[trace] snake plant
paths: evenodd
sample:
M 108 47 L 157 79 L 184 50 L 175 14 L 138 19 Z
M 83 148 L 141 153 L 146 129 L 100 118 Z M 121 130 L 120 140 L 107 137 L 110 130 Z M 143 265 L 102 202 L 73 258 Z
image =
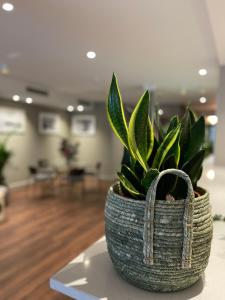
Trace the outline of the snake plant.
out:
M 196 191 L 197 183 L 201 176 L 202 170 L 202 165 L 205 154 L 204 144 L 205 140 L 205 124 L 204 117 L 197 118 L 193 112 L 188 108 L 182 118 L 175 116 L 171 118 L 169 125 L 166 131 L 162 129 L 157 113 L 154 118 L 150 119 L 149 115 L 150 105 L 150 93 L 146 91 L 135 106 L 128 123 L 125 116 L 123 103 L 116 76 L 113 74 L 112 80 L 107 101 L 107 114 L 109 122 L 114 132 L 118 137 L 125 148 L 125 152 L 121 169 L 118 175 L 121 191 L 124 195 L 136 199 L 145 199 L 146 194 L 151 183 L 161 170 L 172 168 L 176 168 L 185 171 L 189 176 Z M 186 187 L 183 181 L 172 175 L 166 175 L 160 182 L 158 188 L 157 197 L 164 198 L 168 195 L 172 196 L 177 199 L 183 197 L 186 192 Z

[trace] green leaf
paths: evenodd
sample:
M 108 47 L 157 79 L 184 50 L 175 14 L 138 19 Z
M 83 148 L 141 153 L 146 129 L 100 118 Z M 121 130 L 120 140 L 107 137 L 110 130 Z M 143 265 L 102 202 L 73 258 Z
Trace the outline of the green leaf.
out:
M 159 171 L 156 169 L 150 169 L 146 174 L 142 181 L 142 184 L 145 190 L 145 192 L 147 192 L 152 182 L 156 177 L 157 176 L 159 175 Z
M 123 155 L 121 164 L 123 165 L 124 164 L 130 166 L 130 158 L 131 160 L 130 154 L 126 147 L 124 147 L 123 150 Z
M 148 122 L 147 137 L 147 160 L 148 160 L 152 153 L 154 146 L 154 132 L 153 127 L 151 123 L 149 116 L 148 118 Z
M 153 163 L 152 168 L 160 169 L 161 166 L 169 151 L 175 142 L 180 131 L 180 123 L 177 127 L 168 133 L 159 147 L 156 153 Z
M 128 191 L 128 193 L 132 195 L 135 199 L 136 198 L 140 199 L 145 198 L 145 195 L 140 193 L 132 184 L 132 183 L 129 182 L 129 180 L 127 180 L 125 176 L 120 173 L 118 173 L 118 175 L 120 182 L 124 189 Z
M 107 101 L 107 114 L 109 122 L 114 132 L 119 138 L 124 146 L 128 149 L 128 130 L 124 113 L 124 111 L 123 107 L 122 100 L 119 89 L 117 80 L 115 74 L 113 74 L 109 93 Z
M 199 173 L 202 166 L 203 160 L 204 160 L 205 150 L 203 150 L 205 149 L 201 150 L 193 157 L 187 162 L 186 162 L 182 168 L 182 170 L 188 174 L 192 182 L 194 187 L 195 187 L 199 178 Z
M 175 166 L 173 167 L 178 168 L 179 163 L 180 159 L 180 143 L 179 145 L 180 138 L 180 134 L 178 134 L 176 139 L 167 156 L 174 156 Z
M 189 110 L 188 108 L 190 120 L 191 126 L 193 126 L 195 124 L 196 120 L 196 116 L 194 112 L 189 108 Z
M 147 141 L 148 119 L 149 99 L 149 95 L 148 91 L 146 91 L 137 104 L 131 116 L 131 118 L 129 124 L 128 141 L 131 151 L 146 171 L 148 170 L 147 161 L 148 152 L 147 145 Z
M 135 188 L 135 189 L 141 193 L 144 192 L 143 188 L 141 184 L 141 181 L 136 175 L 128 166 L 124 165 L 122 165 L 121 172 L 121 173 Z
M 176 128 L 178 126 L 179 122 L 178 116 L 175 116 L 171 118 L 169 126 L 166 133 L 167 134 L 172 130 Z
M 145 171 L 138 161 L 137 160 L 133 163 L 132 168 L 133 171 L 140 180 L 142 179 L 145 173 Z
M 162 126 L 158 112 L 158 105 L 156 105 L 155 110 L 155 116 L 154 123 L 156 131 L 156 137 L 159 143 L 161 143 L 163 140 L 165 136 L 165 134 L 163 130 Z
M 203 116 L 198 119 L 198 120 L 192 127 L 190 133 L 190 140 L 188 145 L 184 154 L 184 157 L 185 161 L 189 161 L 199 150 L 203 147 L 205 139 L 205 123 L 204 118 Z
M 181 165 L 183 164 L 184 160 L 184 154 L 187 149 L 188 145 L 190 141 L 191 135 L 191 124 L 190 111 L 188 110 L 187 109 L 181 121 L 181 127 L 180 144 L 181 157 L 180 161 Z
M 157 199 L 165 199 L 165 198 L 167 194 L 171 194 L 175 187 L 177 182 L 177 176 L 175 176 L 171 174 L 166 174 L 161 179 L 158 185 L 157 192 Z M 163 171 L 164 170 L 169 169 L 173 168 L 171 169 L 177 168 L 176 162 L 176 158 L 174 154 L 172 154 L 166 158 L 162 166 Z

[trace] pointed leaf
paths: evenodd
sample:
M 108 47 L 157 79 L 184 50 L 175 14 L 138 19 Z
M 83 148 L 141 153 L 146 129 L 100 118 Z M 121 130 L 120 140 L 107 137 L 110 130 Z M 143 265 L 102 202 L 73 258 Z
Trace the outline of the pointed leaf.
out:
M 119 138 L 124 146 L 128 149 L 128 130 L 125 117 L 124 112 L 122 101 L 117 81 L 115 74 L 113 74 L 112 80 L 108 97 L 107 104 L 107 115 L 111 126 L 114 132 Z
M 141 198 L 139 199 L 146 197 L 143 194 L 139 193 L 131 183 L 120 173 L 118 173 L 118 175 L 120 182 L 124 189 L 128 191 L 128 193 L 132 195 L 135 198 Z
M 193 126 L 195 124 L 196 120 L 196 116 L 194 112 L 189 108 L 189 110 L 188 108 L 190 120 L 191 126 Z
M 149 99 L 149 95 L 148 91 L 146 91 L 137 104 L 131 116 L 131 118 L 129 124 L 129 129 L 128 138 L 129 146 L 132 152 L 143 167 L 147 172 L 147 168 L 148 170 L 147 161 L 148 150 L 147 147 L 147 141 L 148 119 Z
M 187 109 L 181 121 L 181 129 L 180 144 L 182 156 L 182 160 L 183 159 L 183 155 L 186 149 L 187 149 L 187 145 L 189 144 L 190 138 L 191 125 L 190 114 L 188 110 Z
M 174 143 L 170 150 L 168 154 L 168 156 L 173 155 L 175 160 L 175 166 L 173 167 L 178 168 L 179 163 L 180 159 L 180 143 L 179 145 L 180 139 L 180 134 L 178 134 L 178 135 L 175 142 Z
M 201 169 L 204 158 L 205 152 L 204 148 L 203 150 L 201 150 L 191 159 L 187 162 L 185 164 L 182 168 L 182 170 L 186 172 L 189 176 L 193 184 L 193 186 L 195 186 L 199 177 L 199 170 Z
M 156 133 L 156 137 L 159 143 L 161 143 L 163 140 L 165 136 L 165 134 L 163 130 L 162 126 L 158 112 L 158 105 L 156 105 L 156 109 L 155 114 L 154 124 L 156 131 L 157 135 Z
M 161 165 L 166 157 L 169 151 L 175 142 L 180 131 L 180 123 L 177 127 L 168 133 L 159 147 L 155 156 L 153 163 L 152 168 L 155 168 L 160 169 Z
M 140 180 L 136 175 L 128 166 L 124 165 L 123 166 L 122 164 L 121 173 L 135 188 L 135 189 L 141 193 L 144 192 L 143 189 L 142 184 L 141 186 L 141 182 Z
M 172 130 L 176 128 L 178 126 L 179 122 L 178 116 L 175 116 L 171 118 L 169 126 L 166 133 L 167 134 Z
M 151 123 L 150 118 L 148 118 L 148 122 L 147 137 L 147 161 L 151 155 L 152 152 L 154 147 L 154 132 L 153 127 Z
M 203 116 L 198 119 L 198 120 L 193 126 L 191 129 L 190 134 L 190 140 L 186 150 L 184 156 L 185 161 L 189 161 L 199 150 L 203 147 L 205 138 L 205 121 Z
M 159 175 L 159 171 L 156 169 L 150 169 L 146 174 L 142 181 L 142 184 L 145 190 L 145 192 L 147 192 L 153 180 Z

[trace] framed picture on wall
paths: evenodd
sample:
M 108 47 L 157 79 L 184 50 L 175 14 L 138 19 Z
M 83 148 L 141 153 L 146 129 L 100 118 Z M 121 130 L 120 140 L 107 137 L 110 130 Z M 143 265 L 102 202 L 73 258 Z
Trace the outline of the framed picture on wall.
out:
M 24 110 L 20 109 L 8 108 L 4 108 L 4 107 L 0 109 L 0 133 L 10 133 L 14 134 L 19 133 L 17 134 L 24 133 L 26 130 L 26 115 Z
M 54 135 L 59 134 L 59 115 L 54 113 L 48 113 L 42 112 L 39 114 L 38 125 L 39 129 L 39 133 L 49 135 Z
M 71 130 L 73 135 L 86 136 L 92 136 L 96 134 L 96 120 L 95 116 L 91 115 L 75 115 L 72 117 L 72 121 Z

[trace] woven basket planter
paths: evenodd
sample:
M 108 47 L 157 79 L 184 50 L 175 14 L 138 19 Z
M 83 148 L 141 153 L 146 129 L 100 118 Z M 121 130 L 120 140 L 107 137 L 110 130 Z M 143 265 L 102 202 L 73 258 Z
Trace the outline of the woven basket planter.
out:
M 118 195 L 118 183 L 109 189 L 105 210 L 105 231 L 108 250 L 112 261 L 115 268 L 122 277 L 131 283 L 139 287 L 147 290 L 164 292 L 180 290 L 190 286 L 198 280 L 207 266 L 210 253 L 212 234 L 213 233 L 211 211 L 208 192 L 201 189 L 201 196 L 194 198 L 193 188 L 190 180 L 187 174 L 182 171 L 174 169 L 169 169 L 161 172 L 153 182 L 149 189 L 146 197 L 146 201 L 140 200 L 135 200 Z M 162 176 L 169 173 L 176 175 L 184 179 L 188 187 L 186 199 L 173 201 L 159 200 L 155 200 L 157 185 Z

